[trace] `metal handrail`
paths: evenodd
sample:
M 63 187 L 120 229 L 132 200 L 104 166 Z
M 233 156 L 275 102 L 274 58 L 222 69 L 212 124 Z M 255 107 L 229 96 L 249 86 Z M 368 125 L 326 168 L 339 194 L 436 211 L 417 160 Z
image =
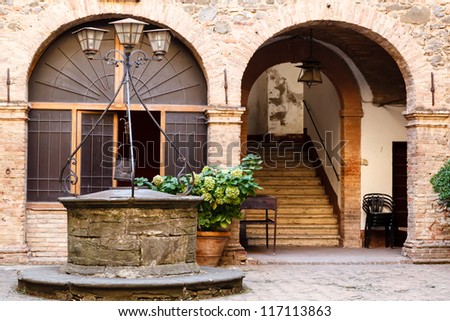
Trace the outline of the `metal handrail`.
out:
M 324 149 L 327 157 L 330 162 L 331 165 L 338 181 L 340 181 L 340 177 L 333 163 L 330 155 L 328 151 L 320 133 L 317 127 L 311 112 L 305 100 L 303 100 L 303 101 L 305 108 L 306 109 L 311 120 L 315 130 Z

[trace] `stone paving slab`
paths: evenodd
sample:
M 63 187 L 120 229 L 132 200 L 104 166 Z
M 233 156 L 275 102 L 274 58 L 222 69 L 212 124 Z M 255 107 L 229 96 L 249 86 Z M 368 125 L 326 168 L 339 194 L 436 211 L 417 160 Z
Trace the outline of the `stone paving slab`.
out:
M 406 257 L 401 254 L 401 248 L 375 248 L 371 249 L 363 248 L 347 248 L 325 247 L 300 247 L 278 246 L 274 255 L 272 248 L 258 247 L 253 247 L 247 248 L 248 254 L 248 264 L 277 265 L 347 265 L 370 264 L 412 264 L 412 260 Z

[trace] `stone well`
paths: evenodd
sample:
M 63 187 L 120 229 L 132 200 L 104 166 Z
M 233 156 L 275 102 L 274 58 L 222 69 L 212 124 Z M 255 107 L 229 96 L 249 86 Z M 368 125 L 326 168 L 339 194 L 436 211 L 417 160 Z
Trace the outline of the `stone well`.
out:
M 75 197 L 66 197 L 59 199 L 67 209 L 68 221 L 68 262 L 62 267 L 41 267 L 25 269 L 18 274 L 18 289 L 28 294 L 63 300 L 154 300 L 197 299 L 241 292 L 243 275 L 242 271 L 207 267 L 199 267 L 196 262 L 196 238 L 197 216 L 196 205 L 203 199 L 195 196 L 176 196 L 145 189 L 136 189 L 133 198 L 129 189 L 113 189 L 106 191 Z
M 157 192 L 147 189 L 139 189 L 135 191 L 135 198 L 130 198 L 130 189 L 114 189 L 76 197 L 66 197 L 59 199 L 67 209 L 68 221 L 68 260 L 62 269 L 64 273 L 105 277 L 135 278 L 199 273 L 200 269 L 196 262 L 196 238 L 197 212 L 195 206 L 201 201 L 201 197 L 189 196 L 176 196 Z

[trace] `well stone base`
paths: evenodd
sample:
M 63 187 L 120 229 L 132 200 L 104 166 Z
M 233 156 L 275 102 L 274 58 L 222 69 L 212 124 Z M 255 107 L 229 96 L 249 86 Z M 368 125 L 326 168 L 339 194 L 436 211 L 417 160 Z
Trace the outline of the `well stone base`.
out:
M 200 273 L 200 267 L 195 263 L 182 263 L 162 265 L 146 266 L 133 267 L 125 266 L 114 267 L 110 266 L 87 266 L 67 263 L 61 268 L 61 272 L 69 274 L 97 277 L 118 278 L 142 278 L 157 277 Z
M 202 267 L 200 273 L 191 275 L 161 277 L 157 278 L 103 278 L 72 275 L 61 273 L 59 265 L 49 267 L 42 267 L 28 268 L 20 272 L 18 278 L 18 290 L 27 294 L 51 299 L 73 301 L 83 300 L 98 301 L 127 300 L 131 301 L 142 300 L 192 300 L 223 296 L 241 292 L 243 287 L 242 283 L 244 272 L 234 269 L 230 269 L 206 267 Z

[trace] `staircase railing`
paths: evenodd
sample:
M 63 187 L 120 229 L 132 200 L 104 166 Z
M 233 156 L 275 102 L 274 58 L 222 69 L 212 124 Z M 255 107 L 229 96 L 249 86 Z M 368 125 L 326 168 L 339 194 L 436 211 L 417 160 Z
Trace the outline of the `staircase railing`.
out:
M 338 173 L 336 168 L 333 163 L 330 155 L 328 151 L 320 133 L 317 127 L 316 123 L 308 106 L 305 100 L 303 100 L 304 105 L 310 118 L 316 133 L 325 151 L 327 157 L 330 163 L 338 181 L 340 181 L 340 177 Z

